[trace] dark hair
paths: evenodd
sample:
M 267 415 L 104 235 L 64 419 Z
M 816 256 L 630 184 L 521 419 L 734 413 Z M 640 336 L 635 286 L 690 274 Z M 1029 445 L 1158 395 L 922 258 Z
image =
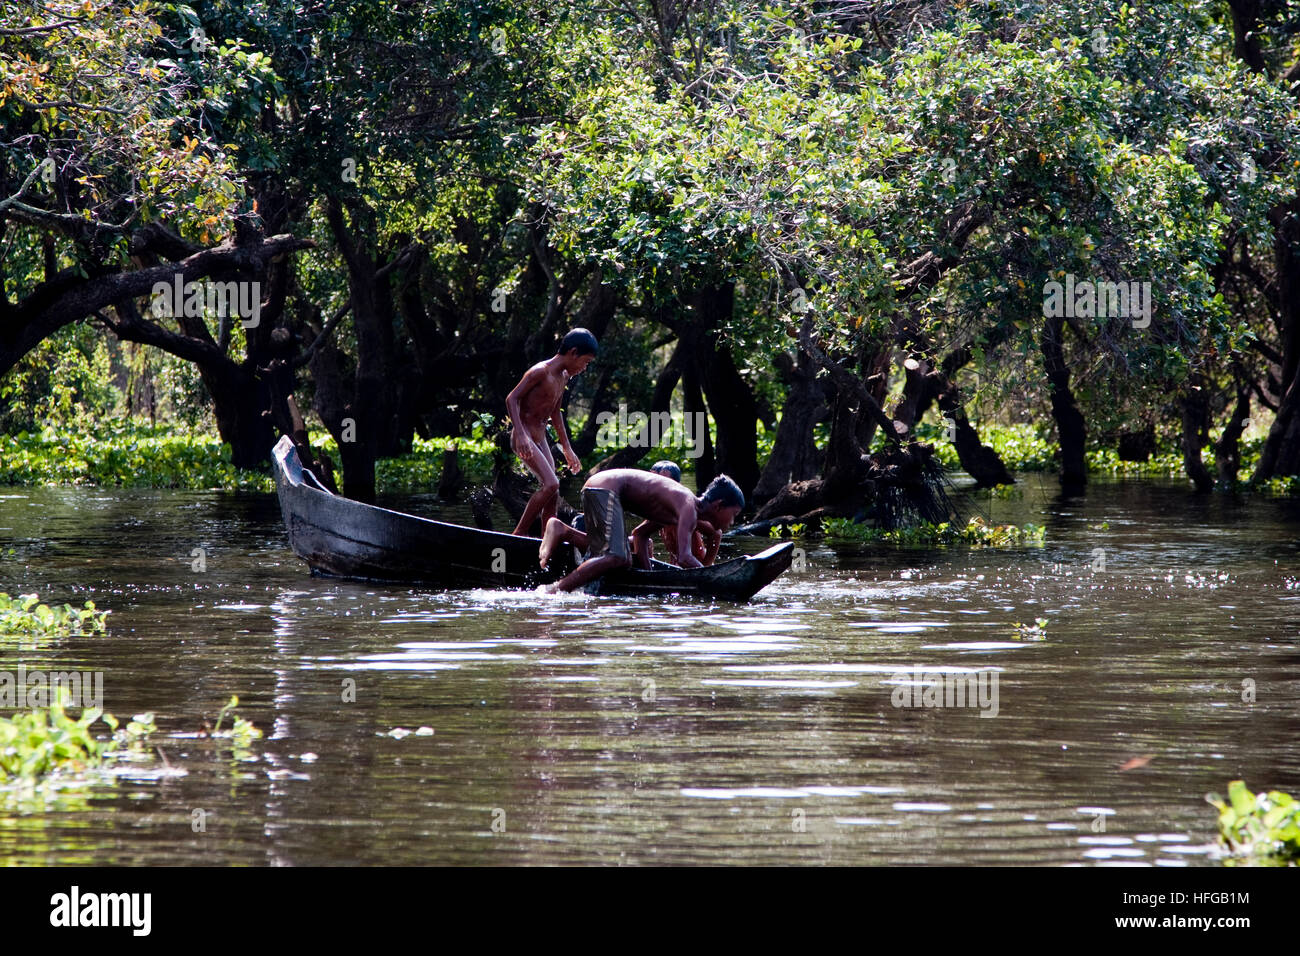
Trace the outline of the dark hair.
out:
M 702 500 L 706 503 L 717 502 L 724 507 L 735 507 L 743 509 L 745 505 L 745 496 L 735 482 L 728 476 L 723 473 L 714 478 L 701 496 Z
M 681 478 L 681 469 L 677 464 L 669 460 L 662 460 L 655 463 L 650 470 L 655 473 L 668 477 L 675 481 L 680 482 Z
M 595 336 L 588 330 L 584 328 L 575 328 L 568 332 L 564 337 L 558 349 L 556 354 L 564 354 L 571 350 L 576 350 L 579 356 L 586 355 L 596 355 L 598 351 L 598 342 Z

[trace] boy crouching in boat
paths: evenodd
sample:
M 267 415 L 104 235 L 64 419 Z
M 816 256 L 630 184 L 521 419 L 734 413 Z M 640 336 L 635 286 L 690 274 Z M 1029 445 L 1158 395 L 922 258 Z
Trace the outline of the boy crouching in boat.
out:
M 691 552 L 702 565 L 709 566 L 714 563 L 722 537 L 705 522 L 700 522 L 691 537 Z M 659 528 L 661 542 L 674 564 L 682 566 L 677 552 L 676 529 L 671 526 L 663 526 Z M 634 553 L 636 567 L 650 569 L 653 556 L 652 536 L 648 533 L 638 539 L 642 544 L 641 550 Z M 671 460 L 660 460 L 651 467 L 651 471 L 669 478 L 676 482 L 681 483 L 681 468 Z M 703 531 L 713 532 L 710 538 L 710 547 L 705 545 Z M 640 527 L 631 533 L 636 537 Z
M 653 558 L 652 530 L 645 531 L 643 537 L 637 533 L 643 529 L 639 526 L 629 536 L 629 549 L 632 554 L 634 566 L 643 569 L 651 569 Z M 691 553 L 705 566 L 713 564 L 722 536 L 715 534 L 712 539 L 713 545 L 711 549 L 706 546 L 700 529 L 714 531 L 706 522 L 701 521 L 692 535 Z M 651 466 L 650 471 L 681 484 L 681 468 L 672 461 L 662 460 Z M 676 550 L 676 526 L 659 526 L 661 541 L 674 563 L 680 565 Z M 580 512 L 573 515 L 568 523 L 574 531 L 585 533 L 584 515 Z
M 558 508 L 559 483 L 546 430 L 547 424 L 552 422 L 569 470 L 576 474 L 582 466 L 570 444 L 560 407 L 565 387 L 570 379 L 585 370 L 597 353 L 598 343 L 594 335 L 586 329 L 576 328 L 565 335 L 555 356 L 531 367 L 505 401 L 512 425 L 511 446 L 521 460 L 539 480 L 541 486 L 530 498 L 513 534 L 526 536 L 534 520 L 540 518 L 543 531 Z
M 555 517 L 547 522 L 539 554 L 540 567 L 546 568 L 553 550 L 563 541 L 585 550 L 588 557 L 578 568 L 545 590 L 573 591 L 609 572 L 632 565 L 632 549 L 640 550 L 639 542 L 662 527 L 675 527 L 677 548 L 683 569 L 703 566 L 692 552 L 692 534 L 698 529 L 712 538 L 729 528 L 745 504 L 744 496 L 737 485 L 726 475 L 718 475 L 698 498 L 682 485 L 661 475 L 634 469 L 608 469 L 590 478 L 582 489 L 586 532 L 578 532 Z M 631 543 L 625 530 L 623 510 L 625 506 L 647 519 L 634 530 Z

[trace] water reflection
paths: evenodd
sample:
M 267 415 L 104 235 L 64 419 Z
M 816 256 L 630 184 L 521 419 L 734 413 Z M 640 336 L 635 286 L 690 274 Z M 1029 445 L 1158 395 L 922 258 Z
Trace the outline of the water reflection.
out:
M 106 708 L 121 715 L 154 710 L 173 775 L 142 768 L 38 805 L 9 796 L 0 806 L 0 858 L 10 862 L 311 863 L 645 862 L 1022 863 L 1177 866 L 1210 862 L 1213 816 L 1201 796 L 1240 776 L 1257 788 L 1299 789 L 1300 666 L 1296 655 L 1300 515 L 1291 501 L 1197 499 L 1171 484 L 1100 483 L 1083 499 L 979 500 L 989 519 L 1048 526 L 1045 547 L 980 551 L 831 546 L 807 541 L 807 571 L 784 576 L 749 605 L 496 591 L 434 592 L 312 579 L 285 547 L 274 498 L 252 495 L 35 489 L 0 498 L 1 588 L 113 608 L 110 636 L 22 645 L 0 638 L 4 665 L 105 671 Z M 892 691 L 915 674 L 968 675 L 992 669 L 1000 677 L 997 718 L 970 707 L 895 707 Z M 266 735 L 246 761 L 193 734 L 233 695 Z M 1026 640 L 1014 625 L 1046 619 L 1040 640 Z M 192 548 L 207 549 L 207 571 L 191 571 Z M 194 808 L 209 811 L 206 831 L 192 829 Z M 1096 549 L 1106 552 L 1105 572 L 1094 571 Z M 734 544 L 758 552 L 766 541 Z

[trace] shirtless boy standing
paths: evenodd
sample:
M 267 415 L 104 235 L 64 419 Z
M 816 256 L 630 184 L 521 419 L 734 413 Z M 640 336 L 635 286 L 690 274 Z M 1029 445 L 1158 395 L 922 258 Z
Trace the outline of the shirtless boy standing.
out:
M 574 376 L 585 370 L 597 353 L 598 342 L 590 331 L 578 327 L 566 334 L 555 356 L 531 367 L 505 401 L 512 425 L 510 445 L 523 462 L 538 479 L 541 486 L 531 497 L 513 533 L 526 536 L 532 523 L 540 517 L 543 530 L 557 509 L 559 484 L 546 430 L 548 423 L 553 424 L 568 467 L 575 475 L 582 465 L 572 448 L 566 431 L 560 406 L 566 384 Z

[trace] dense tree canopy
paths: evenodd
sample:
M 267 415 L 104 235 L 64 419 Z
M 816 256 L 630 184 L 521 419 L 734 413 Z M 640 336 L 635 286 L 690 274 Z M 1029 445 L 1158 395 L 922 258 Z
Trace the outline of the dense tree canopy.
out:
M 617 408 L 707 413 L 714 427 L 695 465 L 697 481 L 727 470 L 770 516 L 859 507 L 886 471 L 924 464 L 917 434 L 927 411 L 945 420 L 963 467 L 983 485 L 1013 480 L 979 430 L 999 402 L 1051 427 L 1060 443 L 1061 481 L 1075 490 L 1086 481 L 1085 448 L 1148 431 L 1181 447 L 1188 476 L 1198 487 L 1233 486 L 1248 420 L 1270 428 L 1255 478 L 1300 473 L 1300 280 L 1297 214 L 1300 144 L 1294 20 L 1271 2 L 1050 3 L 895 0 L 503 3 L 60 3 L 5 2 L 0 38 L 0 220 L 5 294 L 0 304 L 0 373 L 22 374 L 24 356 L 67 325 L 95 321 L 104 334 L 162 349 L 197 367 L 238 464 L 256 463 L 308 405 L 338 443 L 346 494 L 373 496 L 376 459 L 400 453 L 415 435 L 462 434 L 485 413 L 501 418 L 505 393 L 570 325 L 586 325 L 602 339 L 602 359 L 570 392 L 583 464 L 637 462 L 645 449 L 597 449 L 596 413 Z M 149 304 L 155 279 L 179 271 L 187 278 L 258 280 L 262 322 L 253 328 L 222 315 L 161 317 Z M 1201 458 L 1212 444 L 1217 475 Z

